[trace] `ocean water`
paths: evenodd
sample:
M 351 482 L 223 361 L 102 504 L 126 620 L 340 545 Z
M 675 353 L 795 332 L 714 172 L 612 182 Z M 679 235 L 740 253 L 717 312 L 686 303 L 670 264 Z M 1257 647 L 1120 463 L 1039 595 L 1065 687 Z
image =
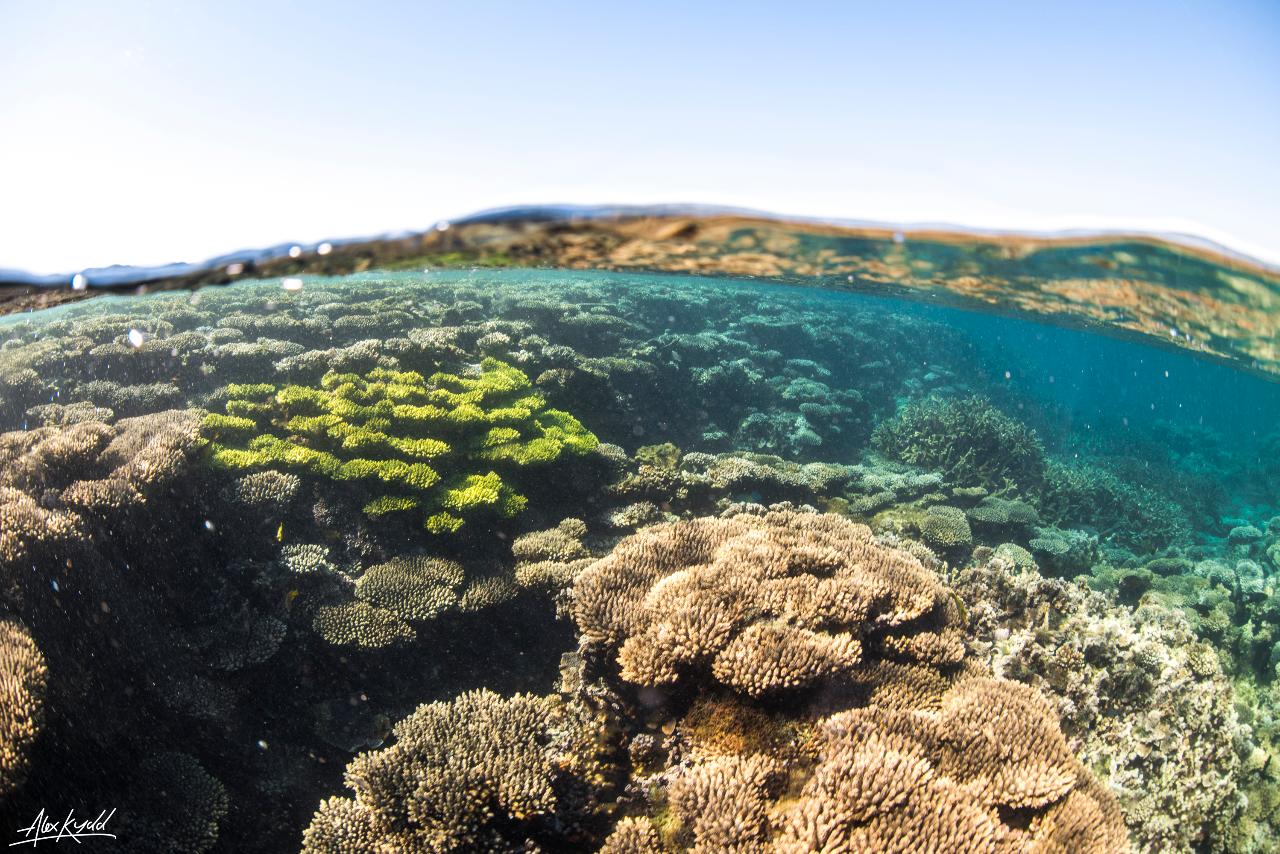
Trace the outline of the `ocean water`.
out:
M 84 844 L 125 851 L 1271 851 L 1280 835 L 1280 696 L 1272 696 L 1280 660 L 1280 389 L 1267 356 L 1275 295 L 1256 283 L 1233 321 L 1254 333 L 1236 337 L 1202 290 L 1195 319 L 1166 305 L 1085 319 L 1090 309 L 1038 311 L 1032 297 L 973 300 L 972 266 L 936 262 L 951 287 L 848 288 L 852 274 L 804 288 L 790 271 L 645 272 L 494 266 L 289 275 L 210 288 L 97 298 L 0 317 L 0 830 L 14 843 L 39 836 L 37 818 L 97 820 Z M 1080 260 L 1119 250 L 1085 244 L 1009 275 L 1023 293 L 1067 293 L 1044 282 L 1080 280 Z M 1174 293 L 1190 273 L 1151 252 L 1124 273 Z

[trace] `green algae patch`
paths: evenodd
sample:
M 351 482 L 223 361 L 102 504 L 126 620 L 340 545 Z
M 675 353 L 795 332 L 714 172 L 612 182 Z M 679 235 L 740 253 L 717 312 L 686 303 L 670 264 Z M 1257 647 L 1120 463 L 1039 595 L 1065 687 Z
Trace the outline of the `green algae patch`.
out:
M 363 509 L 371 518 L 416 511 L 424 514 L 423 528 L 435 534 L 455 533 L 472 517 L 510 518 L 523 511 L 528 501 L 511 482 L 524 468 L 551 464 L 567 455 L 578 456 L 595 450 L 600 441 L 568 412 L 551 408 L 523 372 L 491 357 L 470 372 L 424 374 L 380 368 L 365 374 L 328 372 L 316 387 L 296 385 L 232 384 L 224 388 L 224 412 L 206 413 L 201 429 L 212 465 L 233 471 L 271 469 L 289 471 L 364 489 L 370 495 Z

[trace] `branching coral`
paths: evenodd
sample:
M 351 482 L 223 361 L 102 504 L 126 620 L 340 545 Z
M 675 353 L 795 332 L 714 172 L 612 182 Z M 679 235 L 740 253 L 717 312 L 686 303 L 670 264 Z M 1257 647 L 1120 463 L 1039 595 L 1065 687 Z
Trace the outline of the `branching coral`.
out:
M 1038 850 L 1128 852 L 1124 825 L 1110 796 L 1099 789 L 1066 746 L 1051 710 L 1035 691 L 1008 682 L 979 678 L 962 680 L 948 694 L 936 713 L 854 709 L 831 717 L 820 728 L 819 764 L 784 817 L 775 849 L 781 852 L 837 851 L 905 851 L 994 852 Z M 1025 826 L 1005 819 L 1015 811 L 1023 811 Z
M 559 796 L 554 782 L 560 773 L 560 745 L 548 734 L 564 718 L 557 699 L 520 695 L 505 699 L 487 690 L 469 692 L 448 703 L 425 704 L 394 727 L 396 742 L 391 748 L 359 755 L 347 768 L 346 783 L 354 792 L 354 799 L 332 798 L 323 802 L 304 835 L 303 851 L 309 854 L 350 854 L 393 850 L 430 852 L 496 850 L 518 847 L 536 828 L 555 819 Z
M 1028 683 L 1055 702 L 1070 746 L 1115 794 L 1141 851 L 1251 850 L 1233 841 L 1250 833 L 1256 807 L 1273 799 L 1274 783 L 1257 771 L 1268 759 L 1238 718 L 1231 690 L 1211 649 L 1198 642 L 1182 614 L 1151 602 L 1135 610 L 1118 606 L 1080 584 L 1042 576 L 1033 566 L 1016 567 L 997 553 L 996 559 L 961 570 L 953 582 L 970 615 L 972 644 L 998 675 Z M 1244 767 L 1239 756 L 1253 753 L 1262 757 L 1252 769 Z
M 22 782 L 26 771 L 28 751 L 43 725 L 45 692 L 48 673 L 44 657 L 25 628 L 14 620 L 0 619 L 0 799 L 15 790 Z
M 1012 489 L 1024 493 L 1034 493 L 1043 479 L 1045 466 L 1043 446 L 1033 430 L 997 410 L 985 399 L 978 397 L 958 398 L 930 397 L 909 402 L 892 418 L 880 423 L 873 436 L 874 445 L 887 457 L 941 473 L 948 481 L 960 486 L 981 486 L 993 491 Z
M 168 751 L 147 756 L 141 763 L 129 789 L 131 804 L 125 807 L 122 818 L 132 851 L 175 854 L 202 854 L 212 849 L 218 840 L 219 831 L 228 811 L 229 799 L 221 782 L 207 772 L 196 759 L 185 753 Z
M 1147 553 L 1185 542 L 1190 534 L 1190 524 L 1185 510 L 1169 499 L 1143 485 L 1129 482 L 1098 466 L 1079 463 L 1066 464 L 1054 461 L 1048 465 L 1039 505 L 1041 512 L 1050 522 L 1074 526 L 1089 525 L 1097 530 L 1102 539 Z
M 206 414 L 203 425 L 213 464 L 230 469 L 284 469 L 326 480 L 360 484 L 371 494 L 364 511 L 373 516 L 416 510 L 426 512 L 425 527 L 433 533 L 453 533 L 474 515 L 513 516 L 523 510 L 527 500 L 503 480 L 497 470 L 514 472 L 525 466 L 551 463 L 565 454 L 580 455 L 594 450 L 599 441 L 570 414 L 550 407 L 519 370 L 494 359 L 485 359 L 475 371 L 458 375 L 437 373 L 425 378 L 421 374 L 378 368 L 365 375 L 326 373 L 318 388 L 298 385 L 236 384 L 226 387 L 225 412 Z
M 464 580 L 464 569 L 456 562 L 444 559 L 420 556 L 411 558 L 399 558 L 370 568 L 356 582 L 356 596 L 371 605 L 388 610 L 407 621 L 422 621 L 431 619 L 458 604 L 458 590 Z
M 938 665 L 958 662 L 963 653 L 942 586 L 912 555 L 877 544 L 866 527 L 835 516 L 784 511 L 755 516 L 747 514 L 656 526 L 625 539 L 612 553 L 580 574 L 573 591 L 573 614 L 587 642 L 616 651 L 623 679 L 644 686 L 670 685 L 696 673 L 710 672 L 720 682 L 753 697 L 812 685 L 831 675 L 850 671 L 863 661 L 865 647 Z
M 529 533 L 517 538 L 512 545 L 512 552 L 517 561 L 515 572 L 516 583 L 522 587 L 540 589 L 554 592 L 568 587 L 580 572 L 594 560 L 582 540 L 588 529 L 581 520 L 570 518 L 564 520 L 554 528 Z

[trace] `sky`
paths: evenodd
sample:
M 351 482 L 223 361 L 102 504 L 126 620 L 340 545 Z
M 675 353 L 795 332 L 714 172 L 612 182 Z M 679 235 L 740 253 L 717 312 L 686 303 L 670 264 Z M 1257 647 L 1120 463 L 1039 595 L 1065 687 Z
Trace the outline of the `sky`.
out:
M 956 224 L 998 229 L 1137 228 L 1195 233 L 1280 263 L 1280 2 L 1254 2 L 926 2 L 648 3 L 555 2 L 379 3 L 0 0 L 0 267 L 57 273 L 93 266 L 194 261 L 236 249 L 419 229 L 481 209 L 535 203 L 708 203 L 806 216 Z

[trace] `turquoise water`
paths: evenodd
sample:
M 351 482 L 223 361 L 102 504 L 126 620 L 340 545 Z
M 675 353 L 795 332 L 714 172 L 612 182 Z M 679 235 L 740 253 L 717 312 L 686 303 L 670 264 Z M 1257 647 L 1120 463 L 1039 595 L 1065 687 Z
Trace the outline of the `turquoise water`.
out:
M 94 300 L 5 318 L 0 328 L 0 567 L 4 570 L 0 802 L 4 833 L 19 834 L 41 809 L 93 818 L 115 808 L 102 843 L 130 851 L 427 850 L 807 850 L 819 844 L 806 810 L 822 811 L 849 850 L 1033 850 L 1272 851 L 1279 800 L 1274 682 L 1280 658 L 1280 385 L 1243 366 L 1026 317 L 746 279 L 529 269 L 357 273 Z M 906 756 L 919 776 L 906 784 L 885 771 Z M 858 782 L 830 783 L 851 767 L 874 769 Z M 927 822 L 918 804 L 948 805 Z

